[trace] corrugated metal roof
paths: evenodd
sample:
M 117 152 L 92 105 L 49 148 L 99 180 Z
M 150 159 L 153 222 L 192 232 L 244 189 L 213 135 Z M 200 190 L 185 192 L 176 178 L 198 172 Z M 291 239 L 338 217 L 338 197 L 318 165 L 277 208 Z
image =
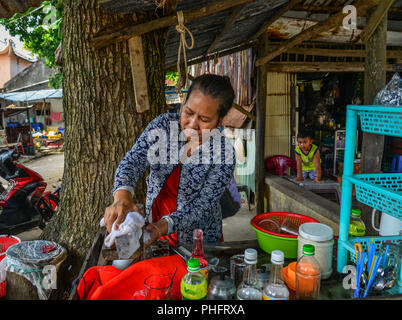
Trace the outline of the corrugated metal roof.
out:
M 48 90 L 40 90 L 30 91 L 18 92 L 6 93 L 0 94 L 0 98 L 9 101 L 23 102 L 41 100 L 47 99 L 62 98 L 62 89 L 50 89 Z
M 240 13 L 227 34 L 221 38 L 213 51 L 217 52 L 237 47 L 247 42 L 282 6 L 287 4 L 290 0 L 257 0 L 243 5 Z M 234 8 L 188 22 L 186 26 L 193 34 L 195 41 L 193 49 L 186 51 L 188 61 L 194 60 L 204 56 L 210 46 L 223 29 Z M 294 18 L 292 24 L 297 20 L 304 22 L 309 20 L 313 23 L 327 19 L 329 15 L 339 11 L 346 5 L 353 3 L 353 0 L 305 0 L 295 7 L 295 10 L 289 11 L 282 17 Z M 99 0 L 106 12 L 127 14 L 145 10 L 156 10 L 155 0 Z M 180 37 L 174 26 L 170 26 L 166 46 L 166 65 L 168 69 L 176 65 Z M 401 25 L 402 16 L 400 11 L 390 11 L 388 15 L 396 20 L 389 23 L 389 43 L 393 45 L 402 45 L 398 39 L 401 35 L 395 26 Z M 186 11 L 206 6 L 217 0 L 178 0 L 176 12 L 180 10 Z M 276 29 L 281 39 L 286 39 L 300 32 L 302 28 L 297 29 L 291 25 L 284 24 L 278 28 L 278 24 L 271 26 L 270 35 L 275 38 L 273 33 Z M 348 42 L 349 38 L 344 35 L 340 29 L 335 32 L 319 36 L 316 40 L 324 40 L 328 42 Z M 402 0 L 396 0 L 392 7 L 397 9 L 402 7 Z M 364 27 L 364 21 L 360 27 Z

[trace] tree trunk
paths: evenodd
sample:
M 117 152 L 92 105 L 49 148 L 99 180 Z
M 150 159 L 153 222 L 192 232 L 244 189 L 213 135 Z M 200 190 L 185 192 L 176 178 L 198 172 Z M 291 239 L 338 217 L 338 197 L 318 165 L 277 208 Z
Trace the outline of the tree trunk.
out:
M 365 74 L 364 79 L 364 104 L 371 105 L 374 101 L 377 94 L 386 84 L 386 62 L 387 24 L 387 16 L 385 16 L 378 26 L 376 30 L 366 44 Z M 370 133 L 363 133 L 362 148 L 361 173 L 380 173 L 384 147 L 384 136 Z M 362 213 L 362 218 L 366 226 L 366 235 L 372 235 L 378 234 L 372 227 L 371 220 L 372 208 L 365 205 L 361 205 Z
M 151 19 L 155 12 L 122 15 L 118 14 L 106 14 L 95 0 L 64 0 L 64 5 L 62 53 L 63 51 L 63 106 L 65 117 L 65 163 L 62 184 L 60 209 L 45 228 L 41 238 L 58 242 L 68 250 L 68 255 L 65 265 L 66 269 L 63 273 L 64 283 L 57 291 L 57 298 L 65 297 L 70 288 L 72 280 L 77 276 L 83 260 L 91 245 L 106 207 L 113 202 L 112 193 L 115 171 L 120 161 L 149 122 L 159 114 L 166 110 L 164 90 L 165 68 L 165 45 L 167 30 L 156 31 L 142 36 L 150 104 L 150 110 L 140 114 L 136 112 L 132 75 L 127 41 L 118 43 L 96 50 L 90 44 L 90 36 L 96 32 L 110 28 L 134 25 Z M 141 179 L 137 186 L 135 201 L 144 204 L 146 191 L 145 179 Z

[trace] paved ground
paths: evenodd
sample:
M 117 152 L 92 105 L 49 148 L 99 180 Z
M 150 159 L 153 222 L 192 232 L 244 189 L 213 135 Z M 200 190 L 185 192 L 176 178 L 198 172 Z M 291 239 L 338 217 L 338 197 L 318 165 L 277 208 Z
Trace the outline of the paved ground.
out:
M 34 171 L 38 172 L 43 178 L 46 183 L 48 184 L 46 190 L 53 191 L 61 182 L 64 166 L 64 153 L 58 152 L 30 160 L 25 158 L 20 161 L 23 165 Z M 34 228 L 34 229 L 21 233 L 17 235 L 21 240 L 26 241 L 34 240 L 38 238 L 42 231 L 38 228 Z
M 61 182 L 64 165 L 64 153 L 56 153 L 48 155 L 29 161 L 26 158 L 22 161 L 24 165 L 40 174 L 48 184 L 47 189 L 51 191 L 55 189 Z M 223 225 L 224 241 L 239 241 L 256 239 L 256 234 L 250 225 L 250 221 L 255 214 L 255 209 L 252 204 L 250 212 L 248 208 L 246 201 L 239 212 L 235 216 L 228 218 L 223 221 Z M 42 231 L 38 228 L 33 229 L 16 235 L 25 241 L 38 239 L 38 238 Z

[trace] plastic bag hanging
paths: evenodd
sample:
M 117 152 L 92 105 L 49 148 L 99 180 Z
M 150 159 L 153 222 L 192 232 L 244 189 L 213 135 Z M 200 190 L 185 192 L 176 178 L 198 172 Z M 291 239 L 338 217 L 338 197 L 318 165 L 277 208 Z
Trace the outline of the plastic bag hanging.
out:
M 377 95 L 375 99 L 373 104 L 376 105 L 389 106 L 393 106 L 397 107 L 402 106 L 402 80 L 399 73 L 395 73 L 390 81 Z

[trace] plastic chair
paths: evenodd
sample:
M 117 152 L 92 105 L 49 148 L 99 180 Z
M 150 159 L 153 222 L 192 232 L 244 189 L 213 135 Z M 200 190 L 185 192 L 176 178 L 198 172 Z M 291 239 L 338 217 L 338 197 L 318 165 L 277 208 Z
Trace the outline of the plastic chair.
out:
M 297 172 L 297 165 L 295 160 L 287 156 L 283 155 L 276 155 L 270 157 L 266 159 L 265 163 L 266 169 L 269 172 L 273 172 L 277 175 L 279 176 L 283 176 L 287 175 L 287 167 L 291 168 L 294 172 Z
M 394 173 L 402 173 L 402 155 L 395 155 L 394 154 L 391 168 L 391 172 Z

